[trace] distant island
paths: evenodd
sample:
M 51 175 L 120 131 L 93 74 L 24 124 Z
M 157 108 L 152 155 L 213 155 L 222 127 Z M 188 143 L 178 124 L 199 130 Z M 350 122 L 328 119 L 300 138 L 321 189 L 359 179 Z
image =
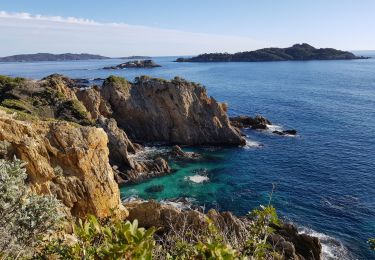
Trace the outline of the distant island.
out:
M 350 52 L 338 50 L 331 48 L 316 48 L 308 44 L 304 43 L 302 44 L 296 44 L 291 47 L 285 48 L 266 48 L 253 51 L 241 52 L 232 54 L 226 53 L 206 53 L 190 58 L 178 58 L 175 62 L 250 62 L 273 61 L 294 61 L 317 60 L 341 60 L 364 59 L 367 57 L 357 56 Z
M 125 57 L 120 57 L 120 59 L 149 59 L 152 57 L 148 56 L 129 56 Z
M 14 55 L 0 58 L 0 62 L 25 62 L 46 61 L 61 61 L 82 60 L 103 59 L 109 59 L 109 57 L 98 55 L 84 53 L 80 54 L 67 53 L 61 54 L 41 53 L 38 53 L 34 54 L 26 54 Z
M 118 65 L 105 67 L 102 69 L 110 69 L 112 70 L 130 68 L 150 68 L 161 67 L 161 66 L 157 64 L 152 60 L 132 60 Z

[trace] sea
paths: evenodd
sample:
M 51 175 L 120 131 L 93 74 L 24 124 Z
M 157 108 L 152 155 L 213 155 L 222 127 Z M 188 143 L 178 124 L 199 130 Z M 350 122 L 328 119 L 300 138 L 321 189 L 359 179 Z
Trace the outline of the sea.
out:
M 215 208 L 224 211 L 231 211 L 238 215 L 245 215 L 254 208 L 271 203 L 276 208 L 280 218 L 298 224 L 300 232 L 314 235 L 320 238 L 323 244 L 323 259 L 375 259 L 375 253 L 370 250 L 367 240 L 375 236 L 375 56 L 373 51 L 372 59 L 339 61 L 299 61 L 243 63 L 174 63 L 175 57 L 154 57 L 154 61 L 163 67 L 147 69 L 102 70 L 103 66 L 116 65 L 125 61 L 119 59 L 79 61 L 16 63 L 0 63 L 0 74 L 40 79 L 53 73 L 59 73 L 74 78 L 83 78 L 91 80 L 115 75 L 124 77 L 131 81 L 136 77 L 142 75 L 171 79 L 177 76 L 202 84 L 207 88 L 208 94 L 217 100 L 228 104 L 229 116 L 261 114 L 274 123 L 267 132 L 244 129 L 248 145 L 244 147 L 183 147 L 187 151 L 193 151 L 201 154 L 201 159 L 193 161 L 170 161 L 174 173 L 163 177 L 152 179 L 142 183 L 120 187 L 122 198 L 135 197 L 160 200 L 183 198 L 206 209 Z M 297 136 L 276 136 L 271 130 L 297 129 Z M 147 151 L 154 153 L 167 148 L 148 146 Z

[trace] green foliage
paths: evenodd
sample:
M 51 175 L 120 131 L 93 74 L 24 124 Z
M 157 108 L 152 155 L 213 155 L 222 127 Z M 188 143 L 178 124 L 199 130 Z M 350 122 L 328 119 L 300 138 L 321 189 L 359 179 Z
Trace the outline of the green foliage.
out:
M 125 78 L 112 75 L 105 79 L 105 80 L 103 84 L 103 87 L 110 85 L 112 85 L 119 89 L 120 89 L 128 85 L 129 83 Z
M 371 238 L 373 239 L 369 239 L 368 242 L 370 246 L 371 249 L 375 251 L 375 238 Z
M 31 113 L 33 112 L 33 108 L 30 104 L 23 100 L 11 99 L 6 99 L 2 101 L 2 106 L 12 109 L 18 110 L 24 112 Z
M 89 216 L 86 221 L 79 220 L 77 224 L 73 226 L 74 234 L 77 240 L 75 243 L 70 243 L 60 240 L 55 240 L 51 242 L 44 248 L 42 252 L 37 258 L 40 259 L 46 259 L 52 256 L 58 257 L 60 259 L 152 259 L 152 252 L 156 242 L 153 240 L 154 228 L 149 229 L 139 228 L 136 219 L 133 223 L 118 221 L 106 223 L 104 221 L 100 222 L 93 216 Z
M 0 98 L 1 100 L 1 95 L 5 92 L 10 90 L 21 84 L 25 82 L 25 79 L 23 78 L 18 77 L 14 78 L 9 77 L 1 75 L 0 76 Z
M 196 257 L 202 259 L 235 259 L 240 254 L 236 250 L 232 249 L 232 247 L 224 242 L 224 239 L 217 228 L 212 222 L 211 220 L 208 220 L 208 224 L 209 236 L 205 240 L 199 241 L 195 247 L 197 253 Z
M 267 253 L 271 251 L 271 246 L 267 242 L 267 237 L 275 231 L 271 226 L 280 224 L 275 208 L 269 205 L 268 207 L 263 206 L 250 212 L 248 216 L 251 220 L 249 228 L 249 237 L 247 241 L 247 245 L 245 250 L 247 255 L 248 254 L 253 256 L 257 259 L 262 259 L 266 258 Z
M 39 196 L 31 193 L 29 189 L 25 184 L 26 174 L 24 163 L 16 159 L 12 161 L 7 161 L 0 158 L 0 253 L 0 258 L 10 258 L 30 256 L 39 242 L 41 237 L 46 235 L 50 232 L 54 230 L 61 216 L 58 211 L 60 204 L 54 197 L 48 196 Z

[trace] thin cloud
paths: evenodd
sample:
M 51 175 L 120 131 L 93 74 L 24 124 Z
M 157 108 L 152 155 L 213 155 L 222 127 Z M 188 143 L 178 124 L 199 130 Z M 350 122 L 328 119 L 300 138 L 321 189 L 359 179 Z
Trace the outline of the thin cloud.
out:
M 71 17 L 33 15 L 29 13 L 10 13 L 0 10 L 0 39 L 3 43 L 0 47 L 0 55 L 5 56 L 20 53 L 47 52 L 57 53 L 66 52 L 85 52 L 96 53 L 111 56 L 133 55 L 137 54 L 144 55 L 188 55 L 206 52 L 219 52 L 226 51 L 231 52 L 256 49 L 267 45 L 247 37 L 243 37 L 201 33 L 197 33 L 143 26 L 131 25 L 124 23 L 103 23 L 88 19 Z

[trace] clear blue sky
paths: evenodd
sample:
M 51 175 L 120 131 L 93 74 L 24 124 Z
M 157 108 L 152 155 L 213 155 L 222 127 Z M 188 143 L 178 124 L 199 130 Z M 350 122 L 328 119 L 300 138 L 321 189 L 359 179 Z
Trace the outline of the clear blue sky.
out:
M 375 49 L 375 0 L 316 0 L 312 1 L 292 0 L 260 0 L 256 1 L 246 0 L 190 0 L 186 1 L 170 0 L 107 0 L 103 1 L 67 0 L 62 1 L 40 0 L 13 0 L 9 1 L 1 0 L 0 5 L 0 11 L 8 13 L 18 13 L 25 12 L 33 15 L 71 17 L 90 19 L 103 24 L 114 23 L 123 23 L 131 25 L 139 25 L 162 29 L 171 29 L 181 32 L 205 34 L 205 42 L 210 42 L 209 35 L 215 35 L 211 42 L 216 42 L 212 50 L 233 51 L 238 51 L 260 47 L 273 46 L 280 46 L 284 47 L 299 42 L 307 42 L 320 47 L 334 47 L 348 50 Z M 178 48 L 173 48 L 164 43 L 159 42 L 166 39 L 149 39 L 151 45 L 155 40 L 155 46 L 149 49 L 160 55 L 169 54 L 178 54 Z M 181 54 L 192 54 L 211 49 L 206 46 L 199 47 L 199 43 L 189 42 L 194 48 L 187 48 L 181 40 Z M 7 27 L 8 35 L 3 35 L 10 43 L 13 36 L 14 42 L 23 38 L 15 33 L 16 28 L 10 28 L 8 22 Z M 127 54 L 126 50 L 122 52 L 111 43 L 104 52 L 113 55 Z M 136 43 L 130 46 L 130 51 L 141 53 L 148 52 L 142 44 L 136 49 Z M 64 42 L 63 46 L 56 46 L 56 51 L 68 51 L 69 46 Z M 27 51 L 26 47 L 14 43 L 14 51 Z M 13 51 L 10 48 L 0 47 L 0 54 Z M 30 51 L 36 51 L 35 42 L 31 39 Z M 115 38 L 125 44 L 129 34 L 124 33 L 124 39 Z M 80 47 L 75 44 L 72 51 L 84 50 L 84 46 Z M 219 36 L 226 36 L 221 45 L 217 43 L 221 41 Z M 86 33 L 91 30 L 81 28 L 81 32 Z M 4 22 L 2 17 L 0 24 L 0 28 Z M 172 35 L 171 38 L 178 37 L 182 36 Z M 122 34 L 120 30 L 114 34 Z M 72 30 L 65 27 L 64 31 Z M 173 39 L 175 46 L 178 41 Z M 18 30 L 23 25 L 17 25 Z M 167 46 L 162 50 L 163 44 Z M 25 32 L 20 29 L 20 34 Z M 32 35 L 28 35 L 29 40 Z M 58 37 L 60 41 L 64 39 Z M 4 33 L 4 27 L 1 32 Z

